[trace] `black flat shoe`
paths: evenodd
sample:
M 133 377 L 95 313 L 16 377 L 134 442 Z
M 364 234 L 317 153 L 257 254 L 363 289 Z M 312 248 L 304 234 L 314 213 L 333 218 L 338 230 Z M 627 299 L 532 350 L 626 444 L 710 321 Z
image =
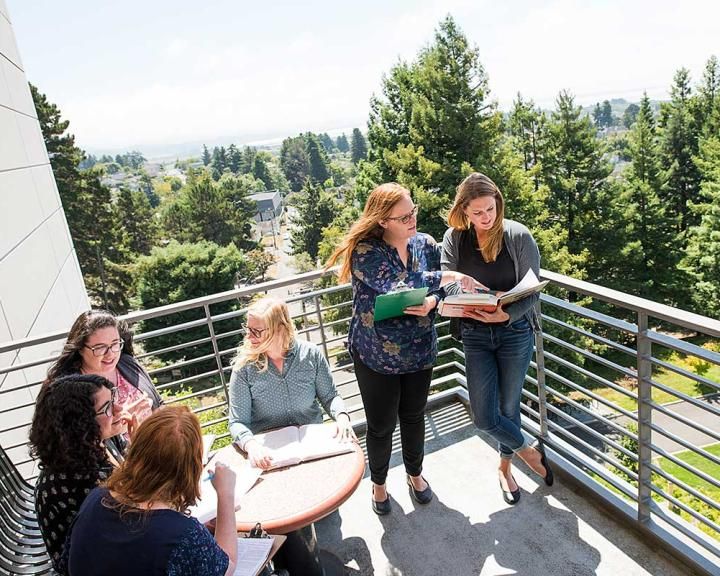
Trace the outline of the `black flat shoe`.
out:
M 541 464 L 545 467 L 546 473 L 544 477 L 544 481 L 547 486 L 552 486 L 554 481 L 554 475 L 552 469 L 549 464 L 544 448 L 543 440 L 538 436 L 538 442 L 537 449 L 541 456 Z
M 432 500 L 433 492 L 426 480 L 427 486 L 424 490 L 420 491 L 415 489 L 412 483 L 411 477 L 408 474 L 407 479 L 407 483 L 410 488 L 411 494 L 414 500 L 418 503 L 423 505 L 428 503 Z
M 513 505 L 517 504 L 520 500 L 521 493 L 519 488 L 514 491 L 504 490 L 502 482 L 499 478 L 499 482 L 503 496 L 504 501 L 509 505 Z M 513 475 L 512 477 L 513 481 L 517 484 Z
M 381 516 L 389 514 L 391 511 L 391 505 L 389 495 L 387 497 L 384 501 L 376 501 L 374 498 L 374 487 L 373 490 L 373 494 L 371 498 L 373 511 L 378 515 Z

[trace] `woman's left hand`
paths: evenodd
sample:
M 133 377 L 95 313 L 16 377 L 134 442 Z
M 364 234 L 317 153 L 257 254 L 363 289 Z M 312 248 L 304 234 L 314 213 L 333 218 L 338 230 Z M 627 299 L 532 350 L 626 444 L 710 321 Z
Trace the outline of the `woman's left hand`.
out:
M 498 305 L 496 309 L 492 312 L 488 312 L 479 310 L 467 310 L 464 315 L 464 317 L 480 321 L 486 323 L 501 323 L 506 322 L 511 317 L 503 310 L 501 305 Z
M 404 309 L 404 313 L 407 314 L 421 316 L 426 316 L 435 308 L 437 304 L 437 299 L 433 296 L 427 296 L 424 301 L 423 305 L 415 306 L 408 307 Z
M 343 412 L 343 413 L 338 414 L 336 421 L 336 431 L 334 436 L 342 442 L 349 441 L 357 441 L 357 438 L 352 427 L 350 417 L 348 414 Z

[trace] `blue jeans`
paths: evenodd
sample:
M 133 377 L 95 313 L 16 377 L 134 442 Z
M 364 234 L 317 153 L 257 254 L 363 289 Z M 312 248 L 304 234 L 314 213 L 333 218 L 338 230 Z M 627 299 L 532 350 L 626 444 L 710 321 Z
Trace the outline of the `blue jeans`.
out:
M 462 321 L 462 341 L 464 346 L 467 384 L 474 423 L 482 431 L 497 440 L 501 457 L 512 458 L 513 453 L 529 446 L 531 439 L 521 431 L 520 402 L 524 381 L 533 351 L 533 331 L 527 319 L 521 319 L 508 326 L 501 326 L 471 321 Z

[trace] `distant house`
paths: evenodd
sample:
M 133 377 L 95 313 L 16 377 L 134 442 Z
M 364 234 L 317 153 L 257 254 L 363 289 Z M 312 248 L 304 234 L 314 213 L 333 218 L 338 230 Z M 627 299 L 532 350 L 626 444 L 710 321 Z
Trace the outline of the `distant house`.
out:
M 250 199 L 254 201 L 256 205 L 256 213 L 254 217 L 258 227 L 262 235 L 267 235 L 274 234 L 275 230 L 279 230 L 280 225 L 279 220 L 283 212 L 284 206 L 281 193 L 277 190 L 272 190 L 251 195 Z

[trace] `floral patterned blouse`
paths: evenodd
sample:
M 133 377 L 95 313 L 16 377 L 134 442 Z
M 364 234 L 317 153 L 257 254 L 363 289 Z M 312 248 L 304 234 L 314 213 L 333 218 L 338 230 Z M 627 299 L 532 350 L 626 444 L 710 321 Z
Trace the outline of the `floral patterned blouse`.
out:
M 428 287 L 430 293 L 440 300 L 440 248 L 431 236 L 419 233 L 408 240 L 407 268 L 402 262 L 396 249 L 380 239 L 370 238 L 359 242 L 351 256 L 353 310 L 348 337 L 350 350 L 364 364 L 376 372 L 384 374 L 399 374 L 415 372 L 429 368 L 433 365 L 437 354 L 436 334 L 434 325 L 435 309 L 426 317 L 405 315 L 375 323 L 373 318 L 376 295 L 393 291 L 401 280 L 410 288 Z

